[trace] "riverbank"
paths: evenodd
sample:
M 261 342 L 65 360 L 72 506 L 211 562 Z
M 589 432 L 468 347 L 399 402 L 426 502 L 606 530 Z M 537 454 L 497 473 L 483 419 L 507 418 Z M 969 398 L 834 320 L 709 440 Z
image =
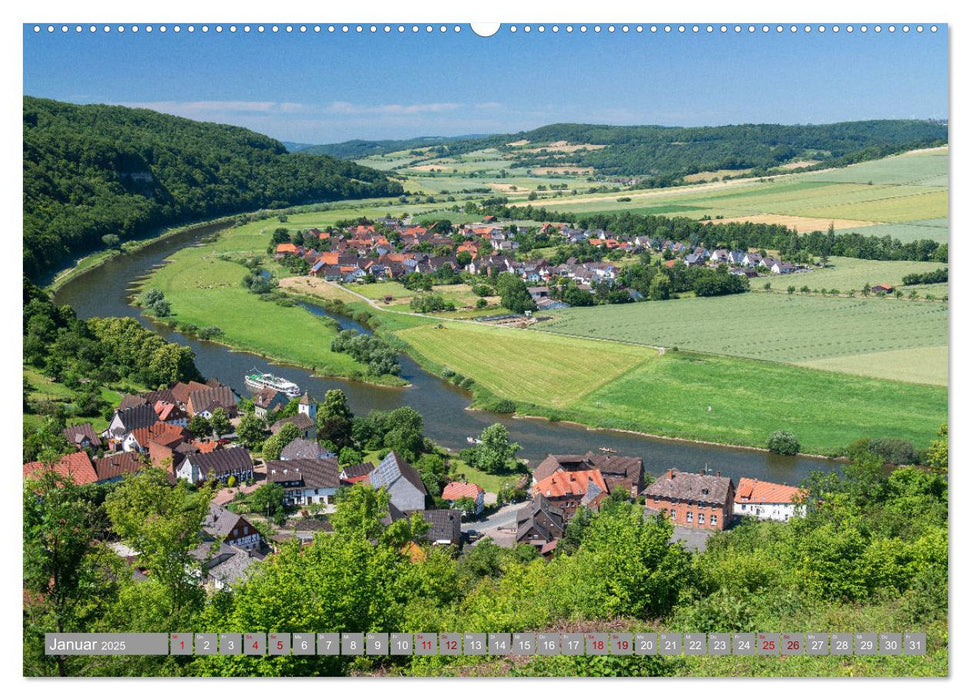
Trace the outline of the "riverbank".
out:
M 179 235 L 190 235 L 195 232 L 210 229 L 214 232 L 223 228 L 227 228 L 234 223 L 235 218 L 230 216 L 204 222 L 199 222 L 176 228 L 167 229 L 159 235 L 124 242 L 119 248 L 99 251 L 92 253 L 77 260 L 75 264 L 56 273 L 46 288 L 49 293 L 56 293 L 63 285 L 81 275 L 89 273 L 115 258 L 136 252 Z

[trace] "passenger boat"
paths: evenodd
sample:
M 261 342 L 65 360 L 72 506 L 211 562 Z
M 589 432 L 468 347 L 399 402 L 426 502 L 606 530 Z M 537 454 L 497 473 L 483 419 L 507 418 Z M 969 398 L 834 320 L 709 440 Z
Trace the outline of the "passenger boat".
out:
M 270 388 L 280 392 L 289 397 L 294 398 L 301 395 L 301 391 L 298 385 L 283 378 L 267 373 L 260 372 L 253 368 L 250 372 L 245 375 L 245 384 L 252 389 L 260 390 L 266 388 Z

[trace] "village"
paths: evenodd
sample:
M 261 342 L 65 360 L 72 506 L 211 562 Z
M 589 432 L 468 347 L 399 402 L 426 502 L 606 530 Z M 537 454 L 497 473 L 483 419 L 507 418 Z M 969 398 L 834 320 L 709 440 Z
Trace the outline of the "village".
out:
M 654 479 L 640 457 L 622 456 L 604 448 L 578 455 L 549 454 L 529 473 L 517 478 L 516 495 L 498 504 L 497 495 L 470 481 L 450 481 L 434 499 L 420 472 L 392 449 L 373 461 L 342 465 L 331 447 L 318 440 L 319 404 L 306 393 L 292 400 L 272 388 L 263 388 L 250 399 L 238 396 L 230 387 L 212 378 L 206 382 L 178 382 L 163 390 L 124 396 L 105 431 L 97 433 L 89 422 L 64 428 L 63 435 L 74 450 L 51 465 L 36 461 L 23 465 L 23 479 L 36 478 L 48 469 L 78 485 L 113 484 L 150 467 L 163 470 L 173 488 L 182 481 L 192 489 L 208 482 L 217 487 L 203 526 L 202 543 L 193 553 L 201 580 L 214 589 L 230 589 L 244 579 L 255 563 L 279 550 L 283 543 L 296 538 L 303 547 L 333 531 L 326 517 L 334 511 L 343 491 L 358 484 L 385 490 L 390 498 L 385 526 L 416 513 L 429 525 L 426 534 L 409 545 L 408 555 L 421 558 L 423 546 L 450 547 L 456 555 L 489 539 L 502 547 L 533 546 L 542 557 L 553 558 L 570 521 L 582 511 L 597 512 L 609 498 L 643 504 L 645 517 L 668 518 L 675 527 L 674 539 L 701 550 L 708 536 L 746 518 L 784 521 L 805 514 L 804 494 L 799 488 L 741 477 L 738 484 L 717 472 L 690 473 L 671 469 Z M 246 419 L 260 419 L 270 437 L 284 437 L 277 460 L 247 450 L 236 431 Z M 272 518 L 247 506 L 248 497 L 269 486 L 278 486 L 274 508 L 286 517 Z M 139 554 L 120 541 L 109 544 L 118 555 L 133 563 Z
M 620 274 L 625 260 L 644 253 L 658 257 L 665 268 L 710 268 L 748 279 L 769 275 L 786 275 L 809 272 L 811 265 L 786 261 L 763 252 L 747 250 L 712 249 L 678 240 L 623 235 L 601 229 L 578 229 L 564 223 L 545 223 L 536 228 L 488 215 L 479 223 L 452 226 L 448 221 L 420 225 L 408 219 L 385 217 L 373 222 L 321 230 L 317 228 L 289 233 L 281 227 L 267 251 L 295 272 L 342 284 L 400 281 L 415 273 L 446 279 L 462 274 L 493 276 L 500 273 L 512 273 L 524 281 L 539 311 L 569 307 L 555 284 L 570 284 L 591 295 L 600 287 L 627 293 L 623 298 L 614 297 L 610 301 L 642 301 L 646 294 L 624 284 Z M 553 246 L 564 246 L 579 253 L 556 263 L 546 257 L 530 257 L 538 239 L 548 252 Z M 874 293 L 892 293 L 892 286 L 874 288 Z M 524 238 L 531 240 L 528 246 L 521 243 Z

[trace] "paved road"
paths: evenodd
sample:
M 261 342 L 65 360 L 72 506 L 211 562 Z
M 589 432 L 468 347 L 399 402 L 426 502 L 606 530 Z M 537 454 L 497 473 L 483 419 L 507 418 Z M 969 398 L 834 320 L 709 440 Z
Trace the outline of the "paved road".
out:
M 463 522 L 461 526 L 462 531 L 466 532 L 470 530 L 475 530 L 484 533 L 488 535 L 488 531 L 497 530 L 501 528 L 515 528 L 516 522 L 516 513 L 526 504 L 522 503 L 517 503 L 506 505 L 493 514 L 482 520 L 476 520 Z

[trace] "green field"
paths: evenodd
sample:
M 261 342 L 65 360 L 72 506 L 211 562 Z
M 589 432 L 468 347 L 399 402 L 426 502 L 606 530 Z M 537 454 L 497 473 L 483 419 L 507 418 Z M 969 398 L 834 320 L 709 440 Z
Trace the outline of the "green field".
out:
M 430 370 L 446 366 L 475 380 L 476 385 L 494 395 L 516 401 L 521 413 L 553 416 L 597 427 L 624 429 L 668 436 L 763 447 L 768 434 L 777 429 L 793 430 L 807 452 L 835 453 L 860 436 L 896 436 L 926 447 L 947 413 L 946 388 L 880 380 L 812 370 L 784 364 L 672 351 L 660 356 L 635 346 L 570 338 L 551 343 L 554 336 L 536 332 L 446 324 L 445 330 L 425 327 L 398 332 Z
M 32 387 L 28 397 L 31 402 L 50 402 L 63 405 L 69 413 L 73 410 L 72 403 L 76 392 L 68 386 L 54 381 L 35 368 L 23 366 L 23 380 Z M 135 385 L 123 387 L 112 387 L 102 386 L 101 391 L 101 398 L 110 405 L 115 406 L 120 403 L 124 390 L 137 391 L 148 391 L 147 387 Z M 100 414 L 91 416 L 72 416 L 65 419 L 68 425 L 90 422 L 96 431 L 104 430 L 109 423 Z M 43 416 L 36 414 L 23 413 L 23 426 L 38 427 L 43 423 Z
M 516 401 L 541 404 L 554 408 L 567 407 L 599 386 L 624 374 L 640 363 L 656 357 L 656 352 L 648 348 L 556 336 L 468 323 L 445 323 L 442 328 L 426 325 L 397 332 L 397 336 L 409 344 L 418 354 L 438 367 L 447 367 L 474 379 L 498 396 Z
M 947 389 L 942 387 L 902 383 L 813 370 L 774 363 L 680 352 L 669 352 L 589 394 L 573 407 L 581 422 L 733 444 L 763 446 L 770 432 L 787 429 L 797 435 L 804 453 L 833 453 L 861 436 L 902 438 L 926 448 L 947 416 Z
M 620 341 L 794 364 L 813 363 L 813 367 L 836 370 L 846 366 L 836 363 L 830 366 L 824 360 L 882 352 L 914 350 L 912 361 L 903 361 L 907 352 L 895 356 L 893 363 L 854 364 L 856 372 L 903 381 L 926 381 L 930 375 L 934 384 L 947 384 L 947 363 L 919 366 L 927 358 L 918 351 L 947 345 L 948 313 L 946 304 L 882 298 L 852 298 L 750 293 L 716 298 L 689 298 L 656 303 L 568 309 L 556 313 L 556 320 L 542 323 L 537 329 L 548 332 Z
M 940 297 L 948 293 L 948 283 L 925 285 L 902 286 L 903 277 L 912 273 L 925 273 L 948 267 L 947 263 L 898 261 L 877 261 L 833 256 L 829 258 L 828 266 L 824 269 L 814 269 L 810 272 L 789 277 L 774 277 L 765 281 L 771 281 L 774 289 L 783 290 L 791 284 L 799 288 L 805 285 L 812 289 L 839 290 L 847 293 L 852 290 L 859 295 L 862 288 L 869 282 L 871 286 L 883 283 L 890 284 L 907 295 L 913 290 L 918 292 L 922 298 L 927 293 Z M 759 280 L 753 287 L 760 287 L 763 280 Z

